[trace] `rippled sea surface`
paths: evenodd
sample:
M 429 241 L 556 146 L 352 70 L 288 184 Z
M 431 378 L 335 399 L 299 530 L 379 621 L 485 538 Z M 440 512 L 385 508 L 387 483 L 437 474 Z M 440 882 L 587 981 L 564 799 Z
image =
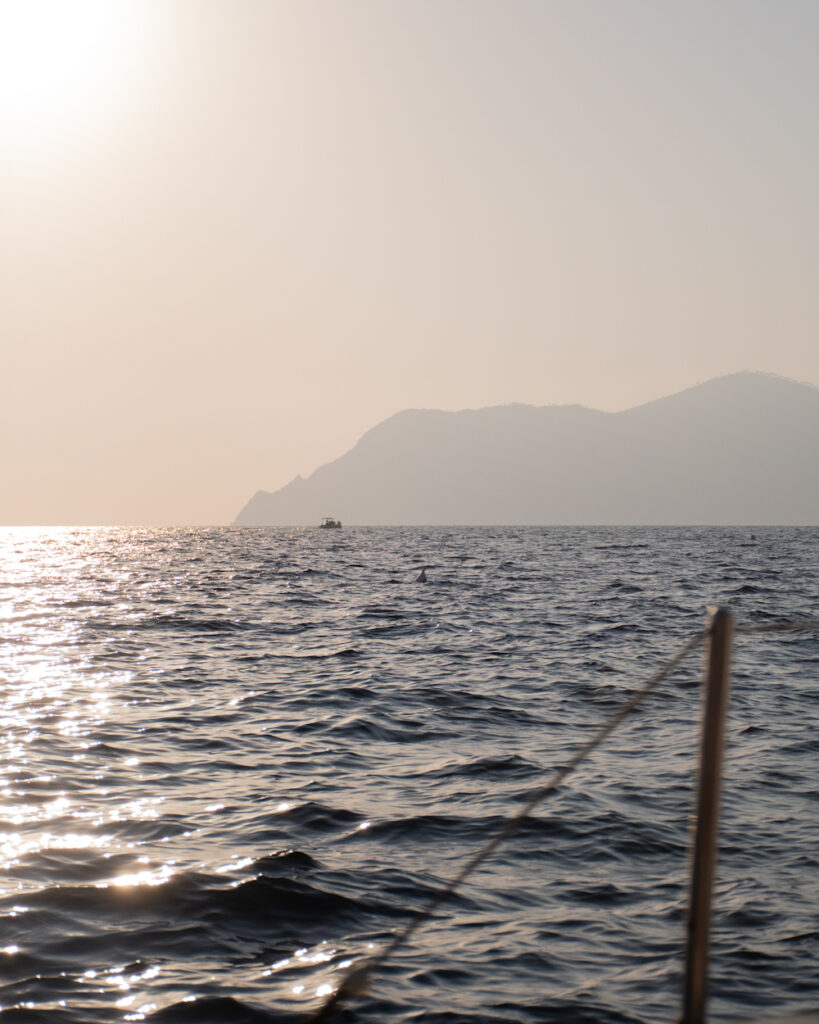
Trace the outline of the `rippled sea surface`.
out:
M 819 530 L 770 528 L 238 529 L 207 530 L 36 529 L 0 532 L 0 686 L 2 690 L 0 862 L 0 1016 L 13 1022 L 281 1022 L 303 1020 L 351 961 L 380 947 L 481 844 L 689 634 L 703 625 L 708 604 L 725 603 L 746 623 L 816 615 L 819 610 Z M 379 973 L 369 994 L 340 1011 L 339 1022 L 654 1022 L 674 1019 L 679 1003 L 692 782 L 696 753 L 701 656 L 697 653 L 560 789 Z M 731 1020 L 816 1008 L 819 1003 L 819 635 L 738 637 L 734 663 L 713 942 L 711 1016 Z M 427 584 L 413 582 L 426 565 Z

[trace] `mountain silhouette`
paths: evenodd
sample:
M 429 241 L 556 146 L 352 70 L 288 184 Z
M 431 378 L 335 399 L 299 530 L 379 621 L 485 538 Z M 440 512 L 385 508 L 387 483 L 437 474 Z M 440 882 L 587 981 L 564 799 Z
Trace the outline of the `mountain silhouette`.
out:
M 814 524 L 819 523 L 819 388 L 765 374 L 745 372 L 721 377 L 620 413 L 606 413 L 577 405 L 540 407 L 511 405 L 460 411 L 404 410 L 374 427 L 345 455 L 273 493 L 258 491 L 235 519 L 237 525 L 315 525 L 328 511 L 350 524 L 461 524 L 465 525 L 556 524 Z

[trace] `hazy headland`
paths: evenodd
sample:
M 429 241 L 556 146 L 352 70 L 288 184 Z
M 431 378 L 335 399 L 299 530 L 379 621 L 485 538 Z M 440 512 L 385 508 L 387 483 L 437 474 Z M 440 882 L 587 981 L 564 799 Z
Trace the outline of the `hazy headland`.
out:
M 610 414 L 578 405 L 547 406 L 509 405 L 464 411 L 405 410 L 371 428 L 347 454 L 274 492 L 258 491 L 235 518 L 238 525 L 309 525 L 330 514 L 356 524 L 762 524 L 795 525 L 816 523 L 819 511 L 819 388 L 765 374 L 744 372 L 722 377 L 625 411 Z

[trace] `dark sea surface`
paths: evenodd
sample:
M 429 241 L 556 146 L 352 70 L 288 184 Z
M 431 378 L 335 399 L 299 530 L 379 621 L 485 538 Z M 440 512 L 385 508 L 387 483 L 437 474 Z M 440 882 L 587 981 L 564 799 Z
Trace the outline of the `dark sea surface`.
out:
M 0 682 L 3 698 L 0 846 L 0 1016 L 4 1021 L 91 1022 L 138 1021 L 232 1024 L 300 1021 L 340 979 L 346 964 L 381 947 L 537 787 L 705 620 L 707 605 L 724 602 L 746 623 L 818 615 L 819 528 L 346 528 L 341 531 L 225 528 L 180 530 L 78 529 L 0 531 Z M 378 974 L 369 995 L 346 1006 L 335 1019 L 346 1023 L 672 1022 L 679 1008 L 692 782 L 696 754 L 702 658 L 693 655 L 505 844 Z M 738 636 L 735 652 L 713 940 L 711 1016 L 726 1021 L 819 1007 L 819 635 Z M 428 583 L 413 582 L 424 565 Z

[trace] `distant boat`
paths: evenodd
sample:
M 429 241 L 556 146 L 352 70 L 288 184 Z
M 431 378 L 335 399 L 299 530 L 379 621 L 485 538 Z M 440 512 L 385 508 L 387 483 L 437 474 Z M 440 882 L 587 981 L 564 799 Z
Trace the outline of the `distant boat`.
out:
M 326 529 L 338 529 L 342 528 L 342 524 L 340 520 L 337 520 L 331 517 L 325 517 L 319 525 L 319 528 Z

